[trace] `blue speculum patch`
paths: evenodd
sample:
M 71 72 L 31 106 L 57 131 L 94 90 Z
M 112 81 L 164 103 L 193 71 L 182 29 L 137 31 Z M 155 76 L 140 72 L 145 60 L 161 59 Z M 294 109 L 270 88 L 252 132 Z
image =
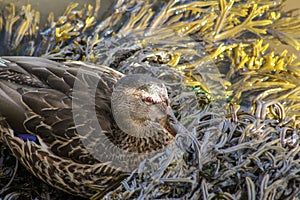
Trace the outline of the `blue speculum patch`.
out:
M 28 141 L 32 141 L 36 143 L 37 143 L 37 137 L 33 135 L 24 133 L 22 134 L 15 132 L 14 131 L 14 135 L 17 137 L 18 137 L 24 141 L 24 142 Z

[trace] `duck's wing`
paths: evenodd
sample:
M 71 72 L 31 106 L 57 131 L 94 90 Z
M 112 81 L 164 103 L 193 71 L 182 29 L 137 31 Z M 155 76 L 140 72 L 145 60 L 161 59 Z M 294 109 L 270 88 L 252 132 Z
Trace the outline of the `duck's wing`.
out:
M 80 164 L 93 164 L 99 162 L 91 153 L 89 147 L 93 148 L 94 143 L 98 140 L 95 129 L 93 126 L 97 122 L 104 131 L 110 131 L 110 125 L 113 120 L 111 112 L 110 100 L 112 91 L 115 84 L 122 75 L 121 73 L 106 67 L 93 66 L 82 62 L 72 62 L 60 63 L 42 58 L 30 57 L 2 57 L 0 60 L 0 115 L 5 118 L 8 125 L 16 133 L 28 133 L 36 136 L 38 144 L 46 148 L 56 156 L 71 160 Z M 96 118 L 92 118 L 96 113 Z
M 118 169 L 109 167 L 106 163 L 97 163 L 92 165 L 88 164 L 83 164 L 72 161 L 72 160 L 57 156 L 50 151 L 31 141 L 24 142 L 13 134 L 12 130 L 8 128 L 8 125 L 4 118 L 0 117 L 0 134 L 2 137 L 3 142 L 7 144 L 21 163 L 34 175 L 50 185 L 73 195 L 81 196 L 86 198 L 96 195 L 100 198 L 108 192 L 118 186 L 123 179 L 129 175 Z

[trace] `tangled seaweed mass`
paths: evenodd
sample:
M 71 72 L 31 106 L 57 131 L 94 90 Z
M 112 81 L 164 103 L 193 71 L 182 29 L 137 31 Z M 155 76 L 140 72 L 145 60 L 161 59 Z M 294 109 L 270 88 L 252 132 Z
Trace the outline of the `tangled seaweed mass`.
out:
M 248 0 L 172 1 L 154 1 L 118 0 L 108 18 L 99 21 L 96 16 L 101 1 L 97 1 L 95 8 L 90 5 L 79 8 L 77 3 L 70 4 L 59 18 L 50 13 L 45 25 L 40 25 L 40 13 L 29 5 L 18 8 L 12 3 L 8 4 L 1 3 L 0 19 L 2 55 L 13 55 L 42 56 L 58 61 L 78 60 L 105 65 L 127 74 L 134 73 L 147 73 L 165 81 L 170 93 L 171 105 L 181 123 L 196 137 L 200 144 L 200 148 L 187 145 L 179 136 L 177 145 L 149 160 L 145 160 L 120 186 L 106 195 L 105 199 L 124 199 L 137 198 L 141 199 L 170 198 L 205 199 L 285 199 L 300 198 L 300 131 L 300 64 L 294 55 L 285 50 L 279 52 L 271 49 L 269 43 L 284 44 L 300 50 L 299 34 L 300 16 L 294 11 L 282 11 L 283 2 L 270 0 L 252 1 Z M 5 146 L 0 143 L 0 194 L 0 198 L 12 199 L 23 198 L 33 199 L 52 198 L 50 199 L 73 198 L 69 195 L 57 192 L 32 177 L 20 166 L 16 173 L 15 161 Z

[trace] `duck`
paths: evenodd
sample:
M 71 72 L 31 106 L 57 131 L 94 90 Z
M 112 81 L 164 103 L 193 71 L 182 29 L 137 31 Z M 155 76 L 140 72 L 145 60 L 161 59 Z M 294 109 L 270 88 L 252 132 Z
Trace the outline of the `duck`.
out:
M 171 107 L 165 83 L 158 79 L 144 74 L 133 74 L 125 75 L 109 67 L 78 61 L 68 61 L 60 62 L 41 57 L 7 56 L 1 56 L 0 61 L 0 125 L 1 139 L 9 148 L 18 161 L 31 173 L 51 186 L 73 195 L 89 198 L 96 195 L 101 196 L 119 186 L 124 179 L 130 175 L 133 170 L 137 168 L 140 162 L 161 151 L 174 141 L 174 137 L 181 132 L 187 131 L 184 126 L 180 124 Z

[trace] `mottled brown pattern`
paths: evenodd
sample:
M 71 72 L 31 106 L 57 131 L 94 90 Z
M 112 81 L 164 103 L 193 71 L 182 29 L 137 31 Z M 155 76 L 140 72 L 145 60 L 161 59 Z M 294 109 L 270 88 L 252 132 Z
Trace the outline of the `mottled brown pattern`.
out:
M 142 153 L 157 151 L 165 147 L 174 138 L 169 130 L 176 128 L 177 119 L 168 120 L 174 116 L 170 108 L 165 87 L 162 82 L 152 78 L 146 78 L 141 75 L 136 76 L 132 79 L 126 77 L 122 79 L 121 83 L 117 83 L 124 75 L 112 69 L 102 66 L 94 66 L 90 64 L 79 62 L 71 62 L 59 63 L 42 58 L 28 57 L 2 57 L 0 67 L 0 116 L 5 117 L 5 126 L 2 122 L 2 140 L 7 144 L 14 154 L 31 173 L 53 186 L 67 192 L 81 196 L 90 197 L 98 192 L 102 194 L 118 185 L 129 174 L 108 162 L 101 162 L 95 155 L 103 153 L 100 148 L 99 153 L 96 147 L 104 146 L 109 154 L 105 155 L 108 159 L 119 159 L 121 164 L 129 161 L 129 165 L 137 165 L 144 157 L 136 158 L 134 154 L 128 158 L 118 154 L 113 154 L 120 148 L 127 152 Z M 119 128 L 114 117 L 122 115 L 123 109 L 118 105 L 114 115 L 111 106 L 112 94 L 115 88 L 120 88 L 116 92 L 115 101 L 123 104 L 122 95 L 128 99 L 132 98 L 127 104 L 132 120 L 129 125 L 138 128 L 137 133 L 148 132 L 152 136 L 140 138 L 126 133 Z M 134 89 L 135 79 L 149 88 L 153 83 L 159 89 L 147 97 L 147 91 L 143 96 L 127 94 L 130 89 Z M 14 131 L 20 133 L 29 133 L 35 135 L 40 140 L 36 143 L 29 141 L 25 142 L 14 135 Z M 106 138 L 99 136 L 99 130 L 94 128 L 95 123 L 99 124 Z M 84 90 L 73 92 L 75 82 Z M 87 99 L 95 100 L 95 105 L 90 106 Z M 91 109 L 95 109 L 97 118 L 93 119 Z M 75 123 L 78 119 L 82 124 Z M 151 102 L 153 96 L 156 102 Z M 97 189 L 91 186 L 98 185 Z M 143 130 L 144 126 L 149 128 Z

